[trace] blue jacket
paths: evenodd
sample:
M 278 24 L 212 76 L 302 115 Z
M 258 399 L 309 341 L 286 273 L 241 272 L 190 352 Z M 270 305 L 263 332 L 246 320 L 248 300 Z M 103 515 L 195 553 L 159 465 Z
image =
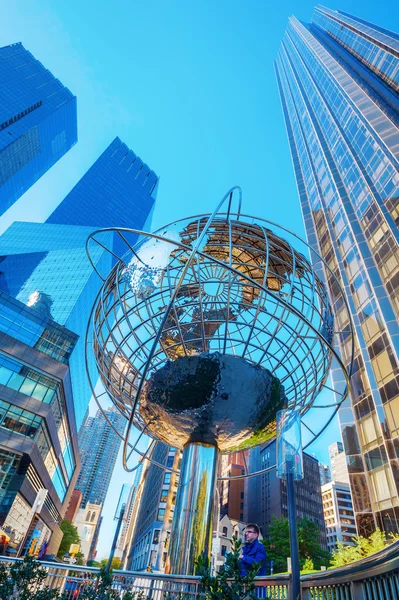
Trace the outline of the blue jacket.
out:
M 254 563 L 261 563 L 261 565 L 258 572 L 258 576 L 266 576 L 266 552 L 265 548 L 261 542 L 257 538 L 250 544 L 245 544 L 243 547 L 243 556 L 241 560 L 241 574 L 246 575 L 252 567 Z

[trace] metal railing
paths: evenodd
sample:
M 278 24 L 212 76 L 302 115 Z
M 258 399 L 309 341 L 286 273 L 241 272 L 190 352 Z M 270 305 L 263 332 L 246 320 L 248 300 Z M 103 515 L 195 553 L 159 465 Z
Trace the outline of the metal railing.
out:
M 399 600 L 399 542 L 396 542 L 377 554 L 347 566 L 301 577 L 301 600 Z M 134 592 L 142 591 L 145 597 L 155 600 L 181 600 L 205 600 L 205 594 L 197 577 L 158 574 L 128 571 L 113 571 L 113 588 L 120 593 L 121 600 L 127 591 Z M 45 585 L 64 593 L 67 600 L 79 600 L 88 586 L 96 585 L 99 568 L 66 565 L 59 563 L 40 561 L 47 570 L 48 575 Z M 256 578 L 257 597 L 272 600 L 289 600 L 290 578 L 288 574 Z M 22 560 L 8 557 L 0 557 L 0 561 L 10 563 Z

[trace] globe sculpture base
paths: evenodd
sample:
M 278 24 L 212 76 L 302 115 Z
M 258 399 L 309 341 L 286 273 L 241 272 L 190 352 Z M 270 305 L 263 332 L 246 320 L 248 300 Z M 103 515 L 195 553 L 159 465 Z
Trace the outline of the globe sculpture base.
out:
M 203 443 L 188 443 L 184 448 L 177 496 L 172 526 L 170 547 L 166 572 L 175 574 L 188 575 L 195 575 L 197 562 L 200 557 L 209 559 L 212 545 L 213 519 L 213 500 L 216 483 L 218 454 L 216 446 Z

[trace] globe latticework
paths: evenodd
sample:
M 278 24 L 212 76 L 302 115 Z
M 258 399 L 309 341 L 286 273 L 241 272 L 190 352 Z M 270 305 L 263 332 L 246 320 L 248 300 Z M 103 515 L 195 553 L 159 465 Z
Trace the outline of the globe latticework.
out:
M 153 234 L 143 234 L 139 242 L 118 261 L 105 279 L 93 311 L 90 339 L 101 380 L 113 402 L 129 421 L 147 434 L 174 446 L 182 447 L 190 431 L 200 431 L 197 421 L 203 423 L 206 415 L 208 429 L 222 452 L 244 449 L 269 439 L 275 432 L 275 411 L 282 407 L 295 408 L 306 415 L 326 381 L 333 356 L 334 319 L 325 288 L 308 258 L 272 230 L 266 222 L 239 215 L 214 214 L 190 218 L 176 222 Z M 205 392 L 206 400 L 200 405 L 185 402 L 192 380 L 206 382 L 205 369 L 214 369 L 218 362 L 214 378 Z M 239 391 L 240 376 L 250 382 Z M 234 411 L 241 402 L 243 409 L 239 417 Z M 249 389 L 255 379 L 254 390 Z

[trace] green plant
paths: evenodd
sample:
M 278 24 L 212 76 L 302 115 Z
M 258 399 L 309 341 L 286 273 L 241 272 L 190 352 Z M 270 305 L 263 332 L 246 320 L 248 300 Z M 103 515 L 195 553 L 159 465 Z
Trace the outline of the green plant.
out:
M 51 590 L 48 586 L 44 586 L 44 582 L 48 576 L 46 569 L 43 568 L 40 563 L 32 557 L 26 556 L 23 561 L 12 563 L 11 566 L 6 563 L 0 563 L 0 598 L 3 600 L 56 600 L 60 598 L 58 590 Z
M 381 550 L 391 543 L 399 539 L 399 534 L 390 534 L 390 540 L 387 541 L 385 535 L 378 527 L 368 538 L 361 536 L 354 536 L 352 539 L 355 545 L 348 546 L 344 546 L 342 542 L 338 541 L 337 543 L 338 549 L 333 551 L 331 565 L 334 568 L 346 565 L 371 555 Z
M 197 561 L 197 570 L 201 577 L 201 583 L 204 587 L 207 600 L 251 600 L 256 598 L 254 580 L 260 567 L 256 563 L 247 575 L 241 575 L 241 563 L 240 558 L 241 542 L 233 536 L 232 545 L 232 551 L 226 557 L 226 561 L 224 566 L 215 576 L 211 576 L 209 567 L 201 561 Z

